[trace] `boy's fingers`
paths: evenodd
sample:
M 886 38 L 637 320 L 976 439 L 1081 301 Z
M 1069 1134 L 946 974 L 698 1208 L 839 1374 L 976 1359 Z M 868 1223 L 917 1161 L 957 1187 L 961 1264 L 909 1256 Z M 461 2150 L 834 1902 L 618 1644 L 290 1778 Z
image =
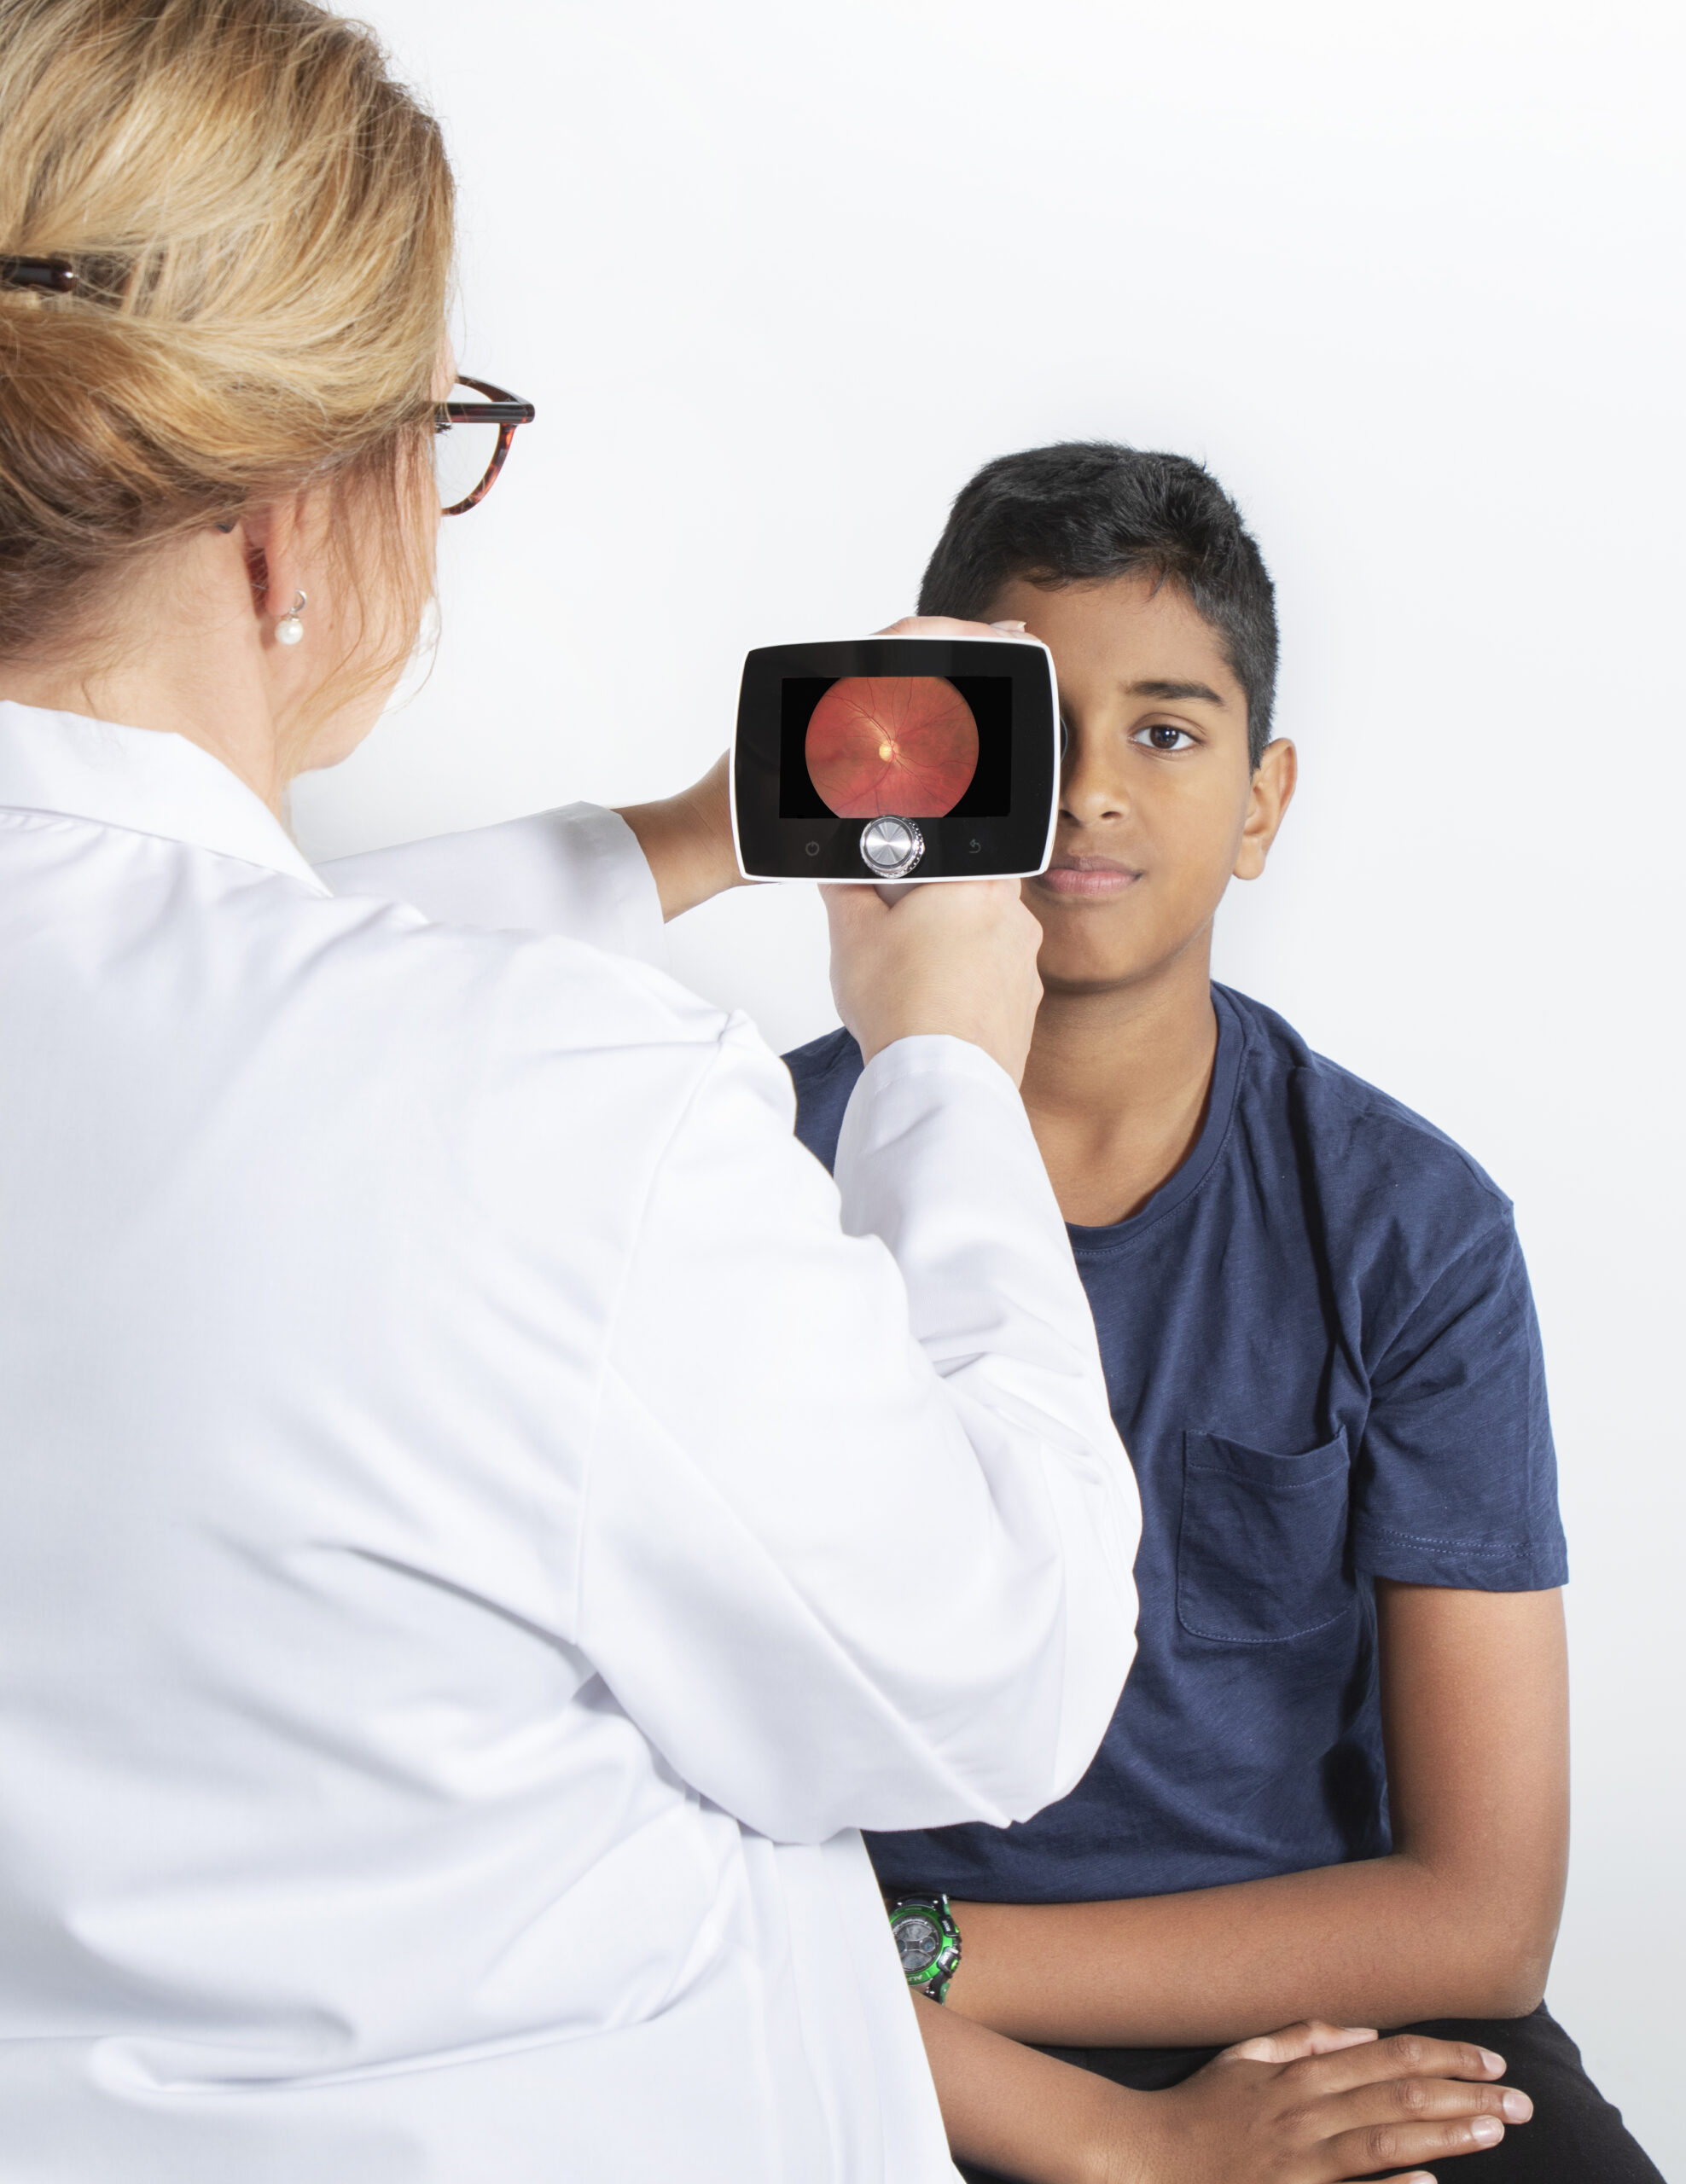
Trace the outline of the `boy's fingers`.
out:
M 1499 2078 L 1505 2068 L 1503 2059 L 1474 2044 L 1439 2040 L 1408 2033 L 1336 2053 L 1308 2057 L 1296 2065 L 1296 2073 L 1310 2079 L 1316 2094 L 1327 2095 L 1391 2079 L 1450 2079 L 1480 2082 Z
M 1225 2057 L 1250 2061 L 1283 2064 L 1375 2042 L 1379 2035 L 1372 2029 L 1339 2026 L 1324 2021 L 1305 2020 L 1265 2036 L 1257 2036 L 1223 2051 Z
M 1328 2142 L 1327 2150 L 1339 2173 L 1369 2176 L 1426 2159 L 1445 2160 L 1486 2151 L 1503 2140 L 1504 2127 L 1496 2117 L 1480 2117 L 1466 2120 L 1375 2126 L 1346 2133 Z
M 1532 2100 L 1519 2089 L 1460 2080 L 1408 2078 L 1381 2081 L 1336 2096 L 1321 2105 L 1318 2112 L 1332 2140 L 1362 2130 L 1485 2118 L 1502 2125 L 1526 2123 L 1533 2113 Z

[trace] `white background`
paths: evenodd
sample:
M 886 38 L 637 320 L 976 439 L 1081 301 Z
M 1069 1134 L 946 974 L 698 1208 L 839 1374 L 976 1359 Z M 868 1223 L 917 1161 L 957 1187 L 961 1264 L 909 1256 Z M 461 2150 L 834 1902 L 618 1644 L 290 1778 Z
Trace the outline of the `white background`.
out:
M 446 527 L 444 630 L 433 677 L 346 767 L 300 786 L 294 816 L 306 851 L 324 856 L 586 797 L 625 802 L 678 787 L 722 748 L 747 644 L 865 630 L 907 609 L 951 495 L 983 459 L 1061 436 L 1110 436 L 1204 456 L 1241 500 L 1276 576 L 1285 641 L 1280 726 L 1301 743 L 1305 785 L 1267 878 L 1225 906 L 1218 972 L 1282 1010 L 1322 1047 L 1461 1138 L 1515 1198 L 1545 1326 L 1574 1574 L 1577 1851 L 1551 2000 L 1665 2172 L 1686 2177 L 1683 1447 L 1678 854 L 1683 794 L 1682 9 L 1625 0 L 1171 0 L 1154 9 L 1115 0 L 840 0 L 502 1 L 387 0 L 371 12 L 445 122 L 463 185 L 462 361 L 539 404 L 489 506 Z M 788 1044 L 831 1023 L 816 903 L 799 889 L 728 897 L 675 929 L 679 971 Z

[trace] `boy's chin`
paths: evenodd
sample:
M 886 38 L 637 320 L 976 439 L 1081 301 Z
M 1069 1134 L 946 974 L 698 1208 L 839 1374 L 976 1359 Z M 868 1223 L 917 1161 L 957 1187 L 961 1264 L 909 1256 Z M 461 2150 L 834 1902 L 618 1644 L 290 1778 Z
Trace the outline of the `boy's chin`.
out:
M 1045 944 L 1038 957 L 1038 973 L 1045 995 L 1075 997 L 1116 991 L 1137 983 L 1157 967 L 1156 964 L 1139 959 L 1133 951 L 1053 948 Z
M 1038 968 L 1046 987 L 1052 979 L 1063 988 L 1113 985 L 1140 974 L 1156 951 L 1140 930 L 1140 921 L 1125 913 L 1124 902 L 1065 901 L 1042 890 L 1026 890 L 1026 900 L 1044 930 Z
M 1037 966 L 1045 994 L 1074 997 L 1113 993 L 1150 982 L 1185 965 L 1190 944 L 1199 935 L 1119 930 L 1119 924 L 1091 915 L 1067 921 L 1056 917 L 1044 918 L 1044 936 Z
M 1062 899 L 1044 888 L 1026 885 L 1024 898 L 1044 929 L 1038 967 L 1045 993 L 1075 997 L 1114 993 L 1168 977 L 1177 981 L 1208 967 L 1209 938 L 1218 892 L 1209 903 L 1196 893 L 1169 899 L 1133 889 L 1111 900 Z

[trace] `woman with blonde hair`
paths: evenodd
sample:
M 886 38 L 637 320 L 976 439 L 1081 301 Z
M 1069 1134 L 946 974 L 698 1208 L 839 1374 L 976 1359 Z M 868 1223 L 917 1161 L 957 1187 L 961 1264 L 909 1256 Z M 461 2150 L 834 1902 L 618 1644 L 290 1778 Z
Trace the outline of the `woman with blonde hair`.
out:
M 1036 1003 L 1036 926 L 1006 884 L 931 890 L 890 911 L 858 892 L 833 909 L 839 1002 L 869 1060 L 831 1182 L 792 1139 L 789 1080 L 756 1037 L 637 960 L 667 915 L 726 881 L 717 785 L 621 817 L 584 806 L 323 877 L 281 823 L 288 781 L 353 748 L 394 686 L 428 601 L 445 453 L 485 427 L 483 468 L 443 489 L 451 512 L 482 499 L 531 407 L 484 385 L 454 391 L 445 338 L 453 198 L 439 133 L 362 29 L 299 0 L 0 0 L 0 2175 L 18 2179 L 469 2184 L 567 2178 L 909 2179 L 951 2173 L 892 1943 L 856 1831 L 1024 1816 L 1073 1785 L 1108 1723 L 1131 1654 L 1135 1507 L 1064 1231 L 1015 1089 Z
M 668 912 L 722 877 L 697 799 L 619 816 L 584 807 L 322 877 L 281 823 L 287 781 L 346 754 L 375 721 L 417 637 L 444 493 L 468 516 L 531 410 L 449 381 L 452 187 L 439 133 L 361 29 L 298 0 L 0 0 L 0 2176 L 216 2181 L 932 2175 L 947 2164 L 883 1908 L 852 1827 L 1031 1810 L 1082 1769 L 1128 1663 L 1134 1509 L 1074 1275 L 1013 1086 L 1036 998 L 1033 928 L 1006 890 L 948 891 L 921 922 L 855 903 L 838 973 L 880 1054 L 840 1199 L 791 1137 L 788 1078 L 757 1039 L 643 965 Z M 873 1514 L 895 1496 L 915 1529 L 962 1539 L 975 1573 L 943 1594 L 885 1583 L 893 1550 Z M 958 1221 L 951 1163 L 1001 1174 L 989 1222 Z M 485 473 L 456 474 L 483 426 Z

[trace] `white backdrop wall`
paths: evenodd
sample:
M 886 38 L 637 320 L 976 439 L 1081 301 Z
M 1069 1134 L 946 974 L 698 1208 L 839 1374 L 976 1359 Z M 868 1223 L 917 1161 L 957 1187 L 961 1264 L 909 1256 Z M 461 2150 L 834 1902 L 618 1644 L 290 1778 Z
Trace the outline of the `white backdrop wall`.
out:
M 1242 501 L 1277 578 L 1285 642 L 1280 724 L 1301 744 L 1305 784 L 1267 878 L 1225 906 L 1218 969 L 1462 1140 L 1515 1197 L 1546 1329 L 1574 1575 L 1577 1833 L 1573 1881 L 1550 1997 L 1666 2172 L 1686 2176 L 1683 1546 L 1678 843 L 1686 808 L 1682 652 L 1682 10 L 1627 0 L 1339 0 L 1009 1 L 553 0 L 383 0 L 372 15 L 445 123 L 463 185 L 462 360 L 539 404 L 491 502 L 445 530 L 443 630 L 433 673 L 349 764 L 299 785 L 294 824 L 319 857 L 587 797 L 624 803 L 678 787 L 722 747 L 747 644 L 867 630 L 907 609 L 951 496 L 982 459 L 1060 436 L 1111 436 L 1204 456 Z M 675 968 L 787 1045 L 831 1024 L 817 905 L 797 890 L 726 897 L 673 929 Z

